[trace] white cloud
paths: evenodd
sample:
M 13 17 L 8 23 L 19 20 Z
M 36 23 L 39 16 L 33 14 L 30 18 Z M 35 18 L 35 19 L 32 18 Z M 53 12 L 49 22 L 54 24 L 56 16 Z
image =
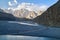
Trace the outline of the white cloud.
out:
M 14 10 L 14 8 L 10 7 L 9 6 L 8 10 Z
M 12 6 L 11 2 L 9 0 L 8 5 L 11 6 Z
M 26 8 L 31 8 L 33 5 L 33 3 L 22 3 L 18 5 L 17 8 L 21 8 L 19 9 L 23 8 L 28 9 Z
M 16 4 L 17 6 L 17 1 L 15 0 L 11 1 L 9 1 L 8 4 L 9 6 L 14 7 Z
M 17 5 L 19 6 L 15 7 L 17 8 L 11 7 L 8 9 L 18 10 L 22 9 L 26 9 L 30 11 L 37 11 L 42 10 L 40 11 L 44 11 L 49 7 L 46 5 L 39 5 L 31 3 L 27 3 L 23 2 L 23 3 Z M 17 1 L 15 0 L 14 0 L 15 2 Z M 10 5 L 12 5 L 11 3 Z
M 15 0 L 14 1 L 17 5 L 17 0 Z
M 20 9 L 24 8 L 31 11 L 36 11 L 41 10 L 42 11 L 47 9 L 49 7 L 46 5 L 40 5 L 42 6 L 31 3 L 22 3 L 18 5 L 17 8 L 14 9 Z

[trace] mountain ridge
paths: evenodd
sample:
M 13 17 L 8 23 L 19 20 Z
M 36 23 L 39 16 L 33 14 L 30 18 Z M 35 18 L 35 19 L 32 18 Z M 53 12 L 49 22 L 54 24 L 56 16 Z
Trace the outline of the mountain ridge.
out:
M 58 2 L 53 5 L 49 8 L 42 14 L 33 19 L 35 23 L 36 22 L 38 22 L 36 23 L 45 25 L 54 26 L 60 26 L 60 0 Z
M 37 11 L 37 13 L 34 11 L 30 11 L 26 9 L 22 9 L 16 10 L 11 9 L 7 10 L 8 9 L 3 9 L 2 8 L 3 12 L 11 14 L 16 17 L 21 18 L 33 19 L 33 18 L 37 17 L 37 16 L 42 14 L 44 11 L 39 11 L 41 10 Z

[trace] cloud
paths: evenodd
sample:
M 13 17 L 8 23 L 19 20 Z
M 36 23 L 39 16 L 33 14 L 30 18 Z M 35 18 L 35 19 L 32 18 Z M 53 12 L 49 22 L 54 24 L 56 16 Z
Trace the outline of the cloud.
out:
M 14 7 L 16 4 L 17 6 L 17 1 L 15 0 L 11 1 L 9 1 L 8 4 L 9 6 Z
M 19 9 L 20 7 L 20 9 L 25 8 L 25 9 L 30 8 L 33 6 L 33 3 L 24 3 L 24 2 L 20 4 L 16 7 Z
M 27 3 L 23 2 L 23 3 L 17 5 L 19 6 L 15 7 L 17 8 L 11 7 L 8 9 L 18 10 L 22 9 L 26 9 L 30 11 L 44 11 L 49 7 L 46 5 L 39 5 L 32 3 Z M 15 1 L 16 3 L 16 0 Z M 12 4 L 11 3 L 11 5 L 12 5 Z
M 17 5 L 17 0 L 15 0 L 14 1 Z
M 9 0 L 8 5 L 11 6 L 12 6 L 11 2 Z
M 23 8 L 28 10 L 31 11 L 37 11 L 42 10 L 40 11 L 44 11 L 49 7 L 46 5 L 39 5 L 31 3 L 24 3 L 24 2 L 20 4 L 17 6 L 18 7 L 14 9 L 18 9 L 18 10 Z

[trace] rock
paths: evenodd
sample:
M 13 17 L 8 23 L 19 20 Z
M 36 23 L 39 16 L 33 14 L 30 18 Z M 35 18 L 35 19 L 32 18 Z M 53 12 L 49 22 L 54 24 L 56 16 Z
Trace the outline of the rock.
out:
M 1 9 L 0 10 L 1 10 L 3 11 L 0 11 L 0 21 L 4 21 L 3 20 L 7 21 L 11 21 L 15 20 L 15 17 L 11 14 L 5 12 Z
M 55 4 L 53 5 L 49 8 L 43 13 L 42 14 L 42 15 L 35 17 L 37 18 L 32 19 L 39 24 L 42 24 L 52 26 L 60 26 L 60 0 Z
M 40 9 L 38 13 L 37 13 L 34 11 L 30 11 L 26 9 L 21 9 L 19 10 L 15 10 L 13 14 L 15 17 L 22 18 L 32 19 L 38 16 L 39 15 L 41 15 L 43 11 L 40 12 Z
M 17 17 L 10 13 L 8 13 L 5 11 L 1 9 L 0 10 L 0 21 L 32 21 L 30 19 L 22 18 Z

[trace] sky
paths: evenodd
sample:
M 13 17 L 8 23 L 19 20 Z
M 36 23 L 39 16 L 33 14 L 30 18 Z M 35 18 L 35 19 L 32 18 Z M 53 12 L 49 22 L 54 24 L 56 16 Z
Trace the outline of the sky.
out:
M 30 9 L 32 7 L 36 7 L 34 8 L 39 7 L 43 8 L 47 7 L 45 8 L 49 7 L 58 1 L 59 0 L 0 0 L 0 8 L 10 9 L 11 8 L 20 8 L 18 7 L 23 8 L 25 7 L 23 6 L 27 6 L 28 7 L 29 5 Z M 32 5 L 32 6 L 31 7 L 31 5 Z

